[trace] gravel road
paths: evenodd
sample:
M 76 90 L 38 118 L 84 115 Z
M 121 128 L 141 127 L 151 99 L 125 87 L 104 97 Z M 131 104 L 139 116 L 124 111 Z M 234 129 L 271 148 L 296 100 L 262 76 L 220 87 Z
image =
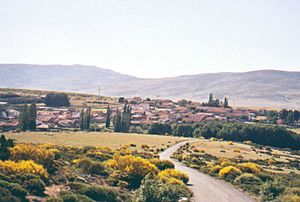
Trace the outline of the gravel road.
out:
M 189 182 L 190 188 L 194 195 L 195 196 L 191 199 L 196 202 L 253 202 L 255 201 L 245 194 L 223 181 L 214 178 L 208 175 L 199 172 L 199 171 L 190 168 L 186 166 L 174 159 L 171 159 L 170 156 L 183 145 L 188 142 L 192 142 L 196 140 L 188 141 L 181 142 L 167 149 L 160 154 L 160 159 L 170 160 L 175 164 L 175 168 L 184 172 L 188 174 L 190 179 Z

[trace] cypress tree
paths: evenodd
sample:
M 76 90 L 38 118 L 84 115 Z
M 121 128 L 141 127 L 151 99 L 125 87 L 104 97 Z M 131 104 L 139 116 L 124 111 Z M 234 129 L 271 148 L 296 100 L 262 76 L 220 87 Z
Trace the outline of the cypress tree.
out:
M 214 94 L 210 93 L 209 96 L 208 106 L 212 106 L 214 104 L 213 95 Z
M 79 124 L 80 130 L 84 130 L 84 109 L 82 109 L 80 113 Z
M 106 114 L 105 127 L 108 128 L 110 127 L 110 117 L 111 113 L 109 105 L 107 108 Z
M 88 107 L 86 111 L 86 116 L 85 120 L 86 124 L 86 129 L 89 130 L 90 129 L 91 117 L 91 107 Z
M 29 106 L 25 105 L 21 108 L 21 112 L 19 118 L 19 126 L 18 126 L 21 131 L 26 131 L 28 128 L 28 107 Z
M 36 126 L 37 112 L 36 104 L 34 103 L 35 104 L 31 104 L 28 110 L 28 129 L 33 131 L 36 130 Z
M 224 102 L 223 106 L 226 108 L 230 107 L 229 106 L 228 102 L 228 98 L 226 97 L 224 98 Z
M 114 131 L 117 132 L 121 132 L 121 121 L 122 117 L 121 119 L 121 114 L 117 108 L 116 114 L 114 120 Z

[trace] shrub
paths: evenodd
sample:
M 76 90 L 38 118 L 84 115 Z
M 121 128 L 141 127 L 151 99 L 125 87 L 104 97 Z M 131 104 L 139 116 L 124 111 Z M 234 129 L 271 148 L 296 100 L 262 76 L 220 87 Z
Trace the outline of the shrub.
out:
M 249 185 L 255 184 L 260 185 L 261 183 L 260 177 L 259 179 L 257 176 L 256 176 L 252 174 L 246 173 L 245 173 L 241 175 L 236 178 L 234 182 L 238 184 L 251 184 Z
M 261 182 L 260 178 L 252 174 L 246 173 L 237 177 L 234 182 L 238 185 L 244 190 L 258 194 L 260 190 L 260 186 L 262 182 Z
M 268 181 L 261 186 L 260 191 L 260 199 L 263 201 L 271 201 L 278 197 L 279 195 L 283 193 L 284 189 L 284 186 L 280 184 L 281 183 L 277 181 L 271 182 L 273 181 Z
M 16 161 L 25 160 L 32 160 L 37 163 L 44 165 L 44 167 L 48 168 L 53 165 L 54 157 L 55 156 L 54 153 L 55 151 L 48 150 L 47 148 L 41 145 L 39 146 L 31 144 L 18 144 L 11 148 L 10 151 L 11 155 L 11 159 Z
M 251 141 L 247 140 L 249 141 L 244 141 L 243 143 L 248 145 L 252 145 L 253 144 L 252 141 Z
M 284 193 L 285 194 L 289 195 L 290 194 L 291 195 L 296 194 L 294 195 L 299 195 L 300 197 L 300 187 L 293 187 L 291 188 L 287 188 Z
M 22 200 L 14 196 L 12 196 L 11 192 L 7 189 L 3 187 L 0 187 L 0 201 L 3 202 L 19 202 Z
M 157 173 L 157 167 L 153 164 L 147 160 L 140 157 L 130 156 L 132 155 L 120 156 L 119 154 L 115 154 L 113 159 L 106 162 L 106 166 L 107 166 L 116 170 L 118 170 L 122 173 L 126 175 L 126 179 L 122 179 L 128 182 L 130 187 L 135 188 L 139 186 L 141 181 L 146 175 L 150 173 L 153 174 Z
M 130 145 L 128 146 L 132 147 L 136 147 L 136 144 L 132 142 L 128 144 Z
M 27 174 L 32 174 L 37 175 L 41 177 L 48 177 L 48 173 L 46 171 L 43 166 L 35 163 L 31 160 L 27 161 L 21 160 L 23 161 L 16 162 L 8 160 L 9 161 L 0 161 L 0 169 L 3 173 L 10 174 L 16 174 L 20 173 Z
M 263 182 L 272 181 L 274 180 L 272 176 L 268 173 L 264 172 L 259 172 L 261 173 L 257 173 L 257 175 Z
M 62 202 L 64 201 L 60 198 L 54 197 L 52 197 L 48 199 L 47 198 L 46 202 Z
M 115 202 L 120 201 L 120 200 L 117 194 L 116 195 L 116 191 L 111 188 L 106 187 L 102 186 L 89 186 L 80 191 L 81 194 L 83 194 L 96 201 L 102 201 Z
M 235 166 L 237 164 L 233 162 L 226 158 L 220 158 L 219 160 L 221 167 L 231 166 Z
M 200 151 L 200 150 L 196 148 L 195 147 L 192 151 L 196 153 L 199 153 Z
M 149 145 L 145 144 L 142 144 L 141 147 L 143 149 L 149 149 Z
M 166 184 L 162 182 L 157 179 L 151 179 L 147 177 L 146 177 L 137 191 L 134 197 L 134 201 L 139 202 L 159 202 L 163 201 L 168 202 L 172 202 L 179 201 L 180 198 L 185 197 L 190 198 L 191 194 L 189 190 L 186 185 L 180 185 Z
M 223 168 L 219 165 L 217 165 L 212 167 L 211 167 L 209 171 L 210 174 L 220 173 L 218 172 Z
M 88 172 L 89 174 L 102 175 L 107 175 L 107 172 L 104 165 L 102 163 L 96 162 L 94 163 L 88 168 Z
M 63 202 L 93 202 L 95 201 L 86 196 L 78 194 L 75 194 L 71 192 L 64 192 L 62 193 L 61 194 L 61 198 Z
M 163 171 L 162 171 L 158 174 L 159 178 L 163 180 L 168 181 L 172 180 L 172 178 L 174 178 L 183 182 L 186 184 L 189 180 L 189 178 L 187 174 L 178 170 L 172 169 L 167 169 Z
M 77 162 L 78 167 L 82 169 L 84 172 L 88 172 L 88 169 L 93 165 L 93 161 L 91 159 L 87 158 L 82 158 L 75 161 L 76 164 Z
M 33 179 L 26 181 L 23 183 L 23 187 L 30 193 L 34 195 L 40 196 L 44 196 L 44 192 L 46 187 L 45 183 L 40 179 L 39 178 L 37 179 Z
M 25 198 L 27 194 L 27 192 L 23 187 L 22 189 L 21 185 L 15 183 L 11 183 L 4 181 L 0 180 L 0 188 L 3 188 L 9 190 L 10 193 L 15 197 L 20 198 L 20 199 L 25 201 Z
M 259 173 L 261 171 L 260 167 L 256 164 L 255 163 L 247 162 L 248 163 L 244 163 L 241 167 L 241 169 L 243 172 L 252 173 Z
M 226 179 L 227 180 L 233 180 L 238 176 L 242 174 L 242 172 L 237 168 L 233 166 L 229 166 L 222 168 L 219 172 L 219 176 Z
M 279 201 L 284 202 L 299 202 L 300 200 L 300 195 L 292 194 L 283 194 L 285 195 L 281 195 L 279 198 Z
M 234 148 L 236 149 L 232 150 L 236 153 L 240 153 L 242 151 L 238 148 Z
M 0 160 L 8 160 L 10 156 L 10 152 L 9 149 L 14 146 L 14 140 L 12 139 L 6 139 L 4 135 L 1 135 L 0 138 Z M 0 109 L 0 114 L 1 114 L 1 110 Z M 1 115 L 0 116 L 1 118 Z
M 77 163 L 78 167 L 82 169 L 84 173 L 99 175 L 107 175 L 107 172 L 104 165 L 103 164 L 99 162 L 95 162 L 91 160 L 88 158 L 83 158 L 75 160 L 75 163 Z
M 87 156 L 90 157 L 94 158 L 100 161 L 104 161 L 112 158 L 112 155 L 107 153 L 103 153 L 103 152 L 96 150 L 92 150 L 94 151 L 89 151 L 87 152 Z
M 173 169 L 175 167 L 173 163 L 171 161 L 167 160 L 161 160 L 157 158 L 153 158 L 149 160 L 151 161 L 150 162 L 154 164 L 158 169 L 162 171 L 162 170 L 169 169 Z

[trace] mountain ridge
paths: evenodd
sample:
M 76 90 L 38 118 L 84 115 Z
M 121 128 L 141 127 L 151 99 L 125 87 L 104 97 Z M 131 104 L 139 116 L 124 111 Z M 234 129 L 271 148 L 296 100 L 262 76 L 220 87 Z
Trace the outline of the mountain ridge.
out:
M 210 92 L 221 99 L 228 95 L 232 104 L 239 106 L 254 106 L 275 107 L 300 108 L 300 72 L 294 71 L 271 70 L 267 69 L 245 72 L 231 72 L 209 73 L 162 78 L 140 78 L 129 75 L 119 73 L 112 70 L 89 65 L 46 65 L 24 64 L 0 64 L 0 86 L 10 88 L 21 88 L 51 90 L 90 93 L 96 94 L 98 86 L 101 85 L 101 94 L 109 96 L 123 96 L 130 97 L 134 96 L 151 97 L 157 97 L 175 99 L 187 98 L 197 101 L 205 101 Z

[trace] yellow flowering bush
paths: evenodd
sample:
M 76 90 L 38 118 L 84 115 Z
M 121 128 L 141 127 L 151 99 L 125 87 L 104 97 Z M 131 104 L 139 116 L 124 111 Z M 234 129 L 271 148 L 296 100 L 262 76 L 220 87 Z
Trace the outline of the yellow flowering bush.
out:
M 175 169 L 168 169 L 161 171 L 158 175 L 160 179 L 164 181 L 168 181 L 172 178 L 174 178 L 183 182 L 186 183 L 189 181 L 189 176 L 185 173 Z
M 172 168 L 176 167 L 174 165 L 171 161 L 167 160 L 161 160 L 158 158 L 151 158 L 149 161 L 155 165 L 159 170 L 163 170 Z
M 247 162 L 248 163 L 244 163 L 241 167 L 240 169 L 244 172 L 251 173 L 257 173 L 261 171 L 260 167 L 256 164 L 255 163 Z
M 0 171 L 6 174 L 19 174 L 17 173 L 31 174 L 38 175 L 42 177 L 48 177 L 48 173 L 47 172 L 42 165 L 38 164 L 31 160 L 22 160 L 18 162 L 14 162 L 14 161 L 9 160 L 7 161 L 0 161 Z
M 239 148 L 235 148 L 233 151 L 236 153 L 241 153 L 241 150 Z
M 96 149 L 99 153 L 100 152 L 109 154 L 113 154 L 114 153 L 114 149 L 111 148 L 107 146 L 97 146 Z
M 233 166 L 229 166 L 222 168 L 219 172 L 219 176 L 223 178 L 234 179 L 236 178 L 234 177 L 238 177 L 237 176 L 242 174 L 241 170 Z
M 11 155 L 11 159 L 15 161 L 26 160 L 32 160 L 37 163 L 44 165 L 47 168 L 53 163 L 54 159 L 54 155 L 56 151 L 57 150 L 52 150 L 48 149 L 44 146 L 40 146 L 31 144 L 18 144 L 11 148 L 10 151 Z
M 142 180 L 146 175 L 151 174 L 156 174 L 158 171 L 157 167 L 153 164 L 147 160 L 140 157 L 136 157 L 131 155 L 122 156 L 118 153 L 114 155 L 113 159 L 109 160 L 105 163 L 106 166 L 115 170 L 115 173 L 118 173 L 117 178 L 120 178 L 117 180 L 122 180 L 128 182 L 130 188 L 138 188 Z
M 223 168 L 219 165 L 218 165 L 211 167 L 209 170 L 209 172 L 210 174 L 219 173 L 219 171 Z
M 119 170 L 128 174 L 128 175 L 133 174 L 138 175 L 145 176 L 150 173 L 155 173 L 158 171 L 157 170 L 156 166 L 147 160 L 140 157 L 137 157 L 129 155 L 125 156 L 120 156 L 119 154 L 115 154 L 113 159 L 109 160 L 106 162 L 106 166 L 114 169 Z
M 218 160 L 222 168 L 223 167 L 230 166 L 230 165 L 233 166 L 235 165 L 235 163 L 231 161 L 227 158 L 221 158 Z

